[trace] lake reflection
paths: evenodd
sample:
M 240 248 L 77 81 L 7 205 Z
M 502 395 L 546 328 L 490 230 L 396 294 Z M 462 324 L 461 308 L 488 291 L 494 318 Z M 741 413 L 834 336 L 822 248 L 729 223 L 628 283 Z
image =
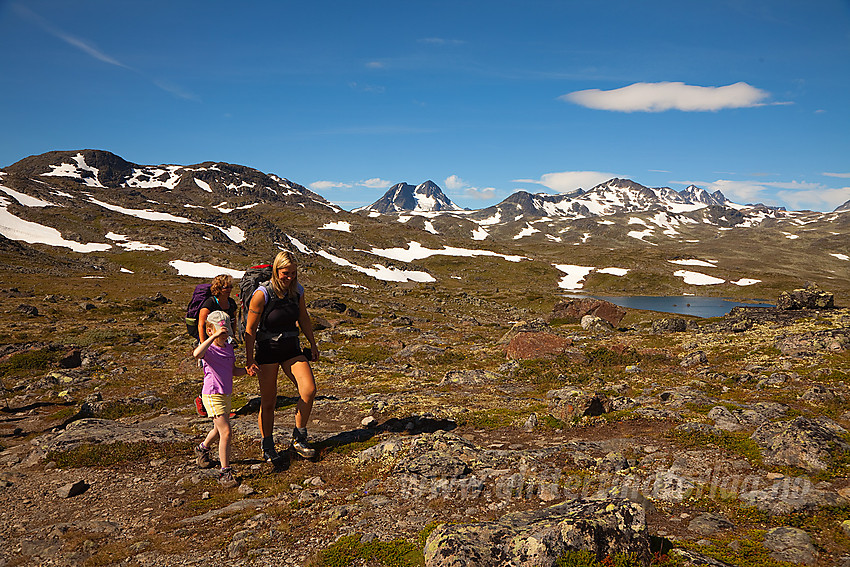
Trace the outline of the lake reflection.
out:
M 567 297 L 591 297 L 604 300 L 626 308 L 638 309 L 689 315 L 705 318 L 724 316 L 735 306 L 774 307 L 770 303 L 748 303 L 713 297 L 687 296 L 608 296 L 571 294 Z

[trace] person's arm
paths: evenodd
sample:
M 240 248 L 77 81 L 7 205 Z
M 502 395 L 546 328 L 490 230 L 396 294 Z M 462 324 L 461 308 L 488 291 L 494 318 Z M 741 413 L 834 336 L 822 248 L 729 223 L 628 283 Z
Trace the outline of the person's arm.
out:
M 195 348 L 193 352 L 193 357 L 196 359 L 202 359 L 209 347 L 213 342 L 215 338 L 223 333 L 227 332 L 224 327 L 220 327 L 214 334 L 208 337 Z
M 306 303 L 302 292 L 299 299 L 299 316 L 298 323 L 299 327 L 311 345 L 312 360 L 313 362 L 318 361 L 319 353 L 315 339 L 311 320 L 306 308 Z
M 206 321 L 208 316 L 211 311 L 208 307 L 202 307 L 199 312 L 198 317 L 198 331 L 200 343 L 201 342 L 205 341 L 207 337 L 206 334 Z
M 256 335 L 260 320 L 262 314 L 266 303 L 265 295 L 262 290 L 258 289 L 254 293 L 249 303 L 248 312 L 246 318 L 246 328 L 244 337 L 246 353 L 246 369 L 248 374 L 255 375 L 258 369 L 254 359 L 254 348 L 256 340 Z

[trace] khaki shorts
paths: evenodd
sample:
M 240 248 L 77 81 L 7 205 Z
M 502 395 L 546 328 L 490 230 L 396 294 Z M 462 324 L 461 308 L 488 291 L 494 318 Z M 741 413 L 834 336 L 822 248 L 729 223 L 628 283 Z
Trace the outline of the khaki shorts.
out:
M 204 394 L 202 397 L 203 404 L 207 412 L 208 416 L 212 418 L 222 416 L 229 416 L 231 408 L 231 396 L 222 394 Z

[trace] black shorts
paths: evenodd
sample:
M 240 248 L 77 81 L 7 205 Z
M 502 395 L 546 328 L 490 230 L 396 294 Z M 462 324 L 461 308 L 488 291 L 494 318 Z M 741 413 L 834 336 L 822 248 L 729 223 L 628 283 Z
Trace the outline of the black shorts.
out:
M 255 361 L 258 365 L 278 363 L 282 363 L 294 358 L 303 354 L 301 349 L 299 337 L 287 337 L 276 340 L 260 341 L 256 342 L 255 357 Z

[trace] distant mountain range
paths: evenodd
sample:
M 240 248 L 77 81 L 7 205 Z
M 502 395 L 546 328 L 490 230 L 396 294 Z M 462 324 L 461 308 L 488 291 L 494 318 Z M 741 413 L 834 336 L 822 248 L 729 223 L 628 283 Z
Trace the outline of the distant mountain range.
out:
M 236 270 L 271 258 L 279 249 L 297 250 L 315 277 L 328 277 L 331 282 L 368 286 L 370 281 L 423 282 L 439 281 L 444 285 L 504 287 L 504 277 L 524 285 L 642 294 L 693 293 L 695 286 L 710 285 L 720 293 L 739 295 L 735 287 L 756 285 L 755 289 L 786 289 L 790 282 L 825 281 L 850 290 L 850 202 L 829 213 L 785 211 L 781 208 L 731 203 L 721 192 L 710 193 L 693 185 L 679 192 L 669 188 L 649 188 L 627 179 L 613 179 L 589 189 L 559 195 L 519 191 L 493 206 L 469 211 L 454 204 L 434 182 L 396 184 L 371 205 L 348 212 L 296 182 L 244 166 L 214 161 L 191 165 L 139 165 L 102 150 L 55 151 L 28 157 L 0 171 L 0 263 L 25 271 L 33 265 L 52 265 L 57 273 L 99 270 L 138 273 L 189 273 L 185 267 Z M 680 266 L 695 266 L 710 273 L 694 275 Z M 561 276 L 572 271 L 586 275 L 558 282 Z
M 433 181 L 427 181 L 417 186 L 401 183 L 394 185 L 378 200 L 368 206 L 358 208 L 351 211 L 386 214 L 429 213 L 450 213 L 463 211 L 473 219 L 516 219 L 520 216 L 528 219 L 545 217 L 574 219 L 646 211 L 661 210 L 676 213 L 688 212 L 707 207 L 723 207 L 739 210 L 747 208 L 755 208 L 785 211 L 785 207 L 769 207 L 761 204 L 753 205 L 740 205 L 730 202 L 719 190 L 711 194 L 693 184 L 680 192 L 667 188 L 649 188 L 630 180 L 614 178 L 589 190 L 580 189 L 566 194 L 529 193 L 524 191 L 517 191 L 498 204 L 475 211 L 466 211 L 451 201 Z

